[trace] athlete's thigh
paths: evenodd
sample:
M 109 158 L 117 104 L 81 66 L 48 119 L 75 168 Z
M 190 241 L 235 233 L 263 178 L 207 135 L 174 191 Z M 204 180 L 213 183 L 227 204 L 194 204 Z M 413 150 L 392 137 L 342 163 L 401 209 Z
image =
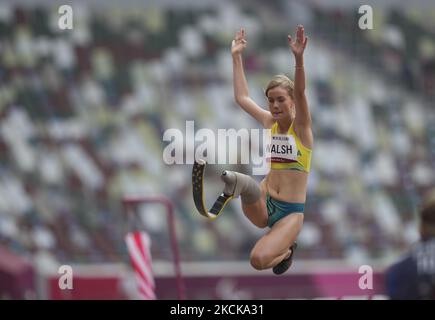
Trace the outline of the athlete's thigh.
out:
M 258 241 L 252 250 L 258 250 L 262 252 L 267 252 L 273 255 L 277 255 L 281 254 L 287 250 L 293 244 L 297 237 L 302 227 L 303 221 L 303 214 L 297 213 L 292 213 L 276 222 L 270 230 L 261 238 Z
M 244 204 L 242 201 L 242 209 L 248 219 L 259 228 L 263 228 L 267 227 L 268 217 L 265 201 L 262 197 L 255 202 L 251 204 Z
M 244 204 L 242 201 L 242 207 L 243 211 L 249 220 L 259 228 L 263 228 L 267 227 L 268 220 L 268 216 L 266 204 L 266 189 L 265 180 L 264 178 L 260 184 L 262 194 L 261 198 L 255 202 L 251 204 Z

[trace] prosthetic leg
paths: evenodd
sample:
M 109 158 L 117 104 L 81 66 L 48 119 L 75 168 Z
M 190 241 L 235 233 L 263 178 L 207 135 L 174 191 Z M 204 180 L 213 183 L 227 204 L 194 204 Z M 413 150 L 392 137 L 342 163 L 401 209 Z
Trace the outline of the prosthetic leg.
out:
M 205 209 L 203 184 L 206 162 L 200 159 L 193 164 L 192 177 L 193 197 L 195 205 L 200 214 L 212 220 L 216 219 L 218 215 L 222 212 L 227 203 L 233 198 L 241 197 L 242 201 L 247 204 L 257 201 L 261 196 L 261 190 L 255 180 L 248 176 L 237 172 L 229 171 L 224 171 L 220 177 L 224 181 L 225 185 L 224 189 L 215 202 L 210 210 Z

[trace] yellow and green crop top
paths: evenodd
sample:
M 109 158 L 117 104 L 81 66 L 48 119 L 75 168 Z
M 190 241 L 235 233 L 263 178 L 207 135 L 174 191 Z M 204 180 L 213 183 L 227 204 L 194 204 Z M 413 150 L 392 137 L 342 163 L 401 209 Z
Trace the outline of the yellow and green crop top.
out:
M 269 143 L 266 148 L 267 161 L 271 163 L 271 168 L 281 170 L 279 169 L 297 170 L 306 172 L 310 172 L 312 150 L 303 145 L 293 129 L 293 122 L 286 134 L 278 134 L 278 124 L 276 121 L 271 128 L 271 138 Z

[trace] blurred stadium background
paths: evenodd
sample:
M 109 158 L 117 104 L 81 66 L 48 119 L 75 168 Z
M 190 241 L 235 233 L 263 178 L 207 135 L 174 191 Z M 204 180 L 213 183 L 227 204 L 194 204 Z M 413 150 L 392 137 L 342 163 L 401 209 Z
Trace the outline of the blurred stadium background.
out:
M 165 195 L 172 200 L 186 296 L 191 299 L 239 299 L 383 296 L 383 270 L 419 239 L 416 215 L 421 195 L 435 184 L 435 4 L 431 1 L 366 1 L 374 10 L 374 30 L 359 30 L 358 1 L 131 1 L 2 1 L 0 8 L 0 297 L 6 299 L 138 299 L 124 237 L 132 227 L 147 231 L 152 240 L 151 251 L 158 299 L 177 298 L 165 209 L 157 205 L 140 205 L 136 213 L 144 226 L 130 224 L 122 204 L 123 196 Z M 229 46 L 236 30 L 242 26 L 246 28 L 249 42 L 245 55 L 245 66 L 251 93 L 255 100 L 266 106 L 262 90 L 271 76 L 280 73 L 293 74 L 293 58 L 287 46 L 286 37 L 301 22 L 311 40 L 306 52 L 307 92 L 313 119 L 315 144 L 304 225 L 294 267 L 281 278 L 268 271 L 257 272 L 249 264 L 249 251 L 264 231 L 251 226 L 240 210 L 239 200 L 232 201 L 220 218 L 211 223 L 197 213 L 191 200 L 191 165 L 166 165 L 162 160 L 164 131 L 169 128 L 184 130 L 186 120 L 195 120 L 195 128 L 259 128 L 258 124 L 234 105 L 232 89 L 232 66 Z M 250 166 L 209 165 L 207 169 L 207 204 L 211 204 L 223 186 L 218 177 L 223 167 L 250 173 Z M 368 265 L 374 268 L 374 289 L 361 291 L 358 286 L 360 265 Z M 59 290 L 60 265 L 71 265 L 74 272 L 74 290 Z M 73 8 L 73 30 L 60 30 L 58 7 L 65 3 Z

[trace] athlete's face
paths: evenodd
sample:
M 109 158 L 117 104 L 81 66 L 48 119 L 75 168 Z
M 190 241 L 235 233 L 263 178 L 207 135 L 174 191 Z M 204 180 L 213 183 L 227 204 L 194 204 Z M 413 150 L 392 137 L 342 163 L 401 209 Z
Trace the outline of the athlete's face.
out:
M 286 89 L 280 86 L 276 86 L 278 87 L 273 88 L 268 91 L 268 96 L 267 96 L 269 104 L 269 109 L 272 115 L 275 120 L 289 118 L 291 118 L 292 114 L 294 111 L 294 103 L 292 99 Z

